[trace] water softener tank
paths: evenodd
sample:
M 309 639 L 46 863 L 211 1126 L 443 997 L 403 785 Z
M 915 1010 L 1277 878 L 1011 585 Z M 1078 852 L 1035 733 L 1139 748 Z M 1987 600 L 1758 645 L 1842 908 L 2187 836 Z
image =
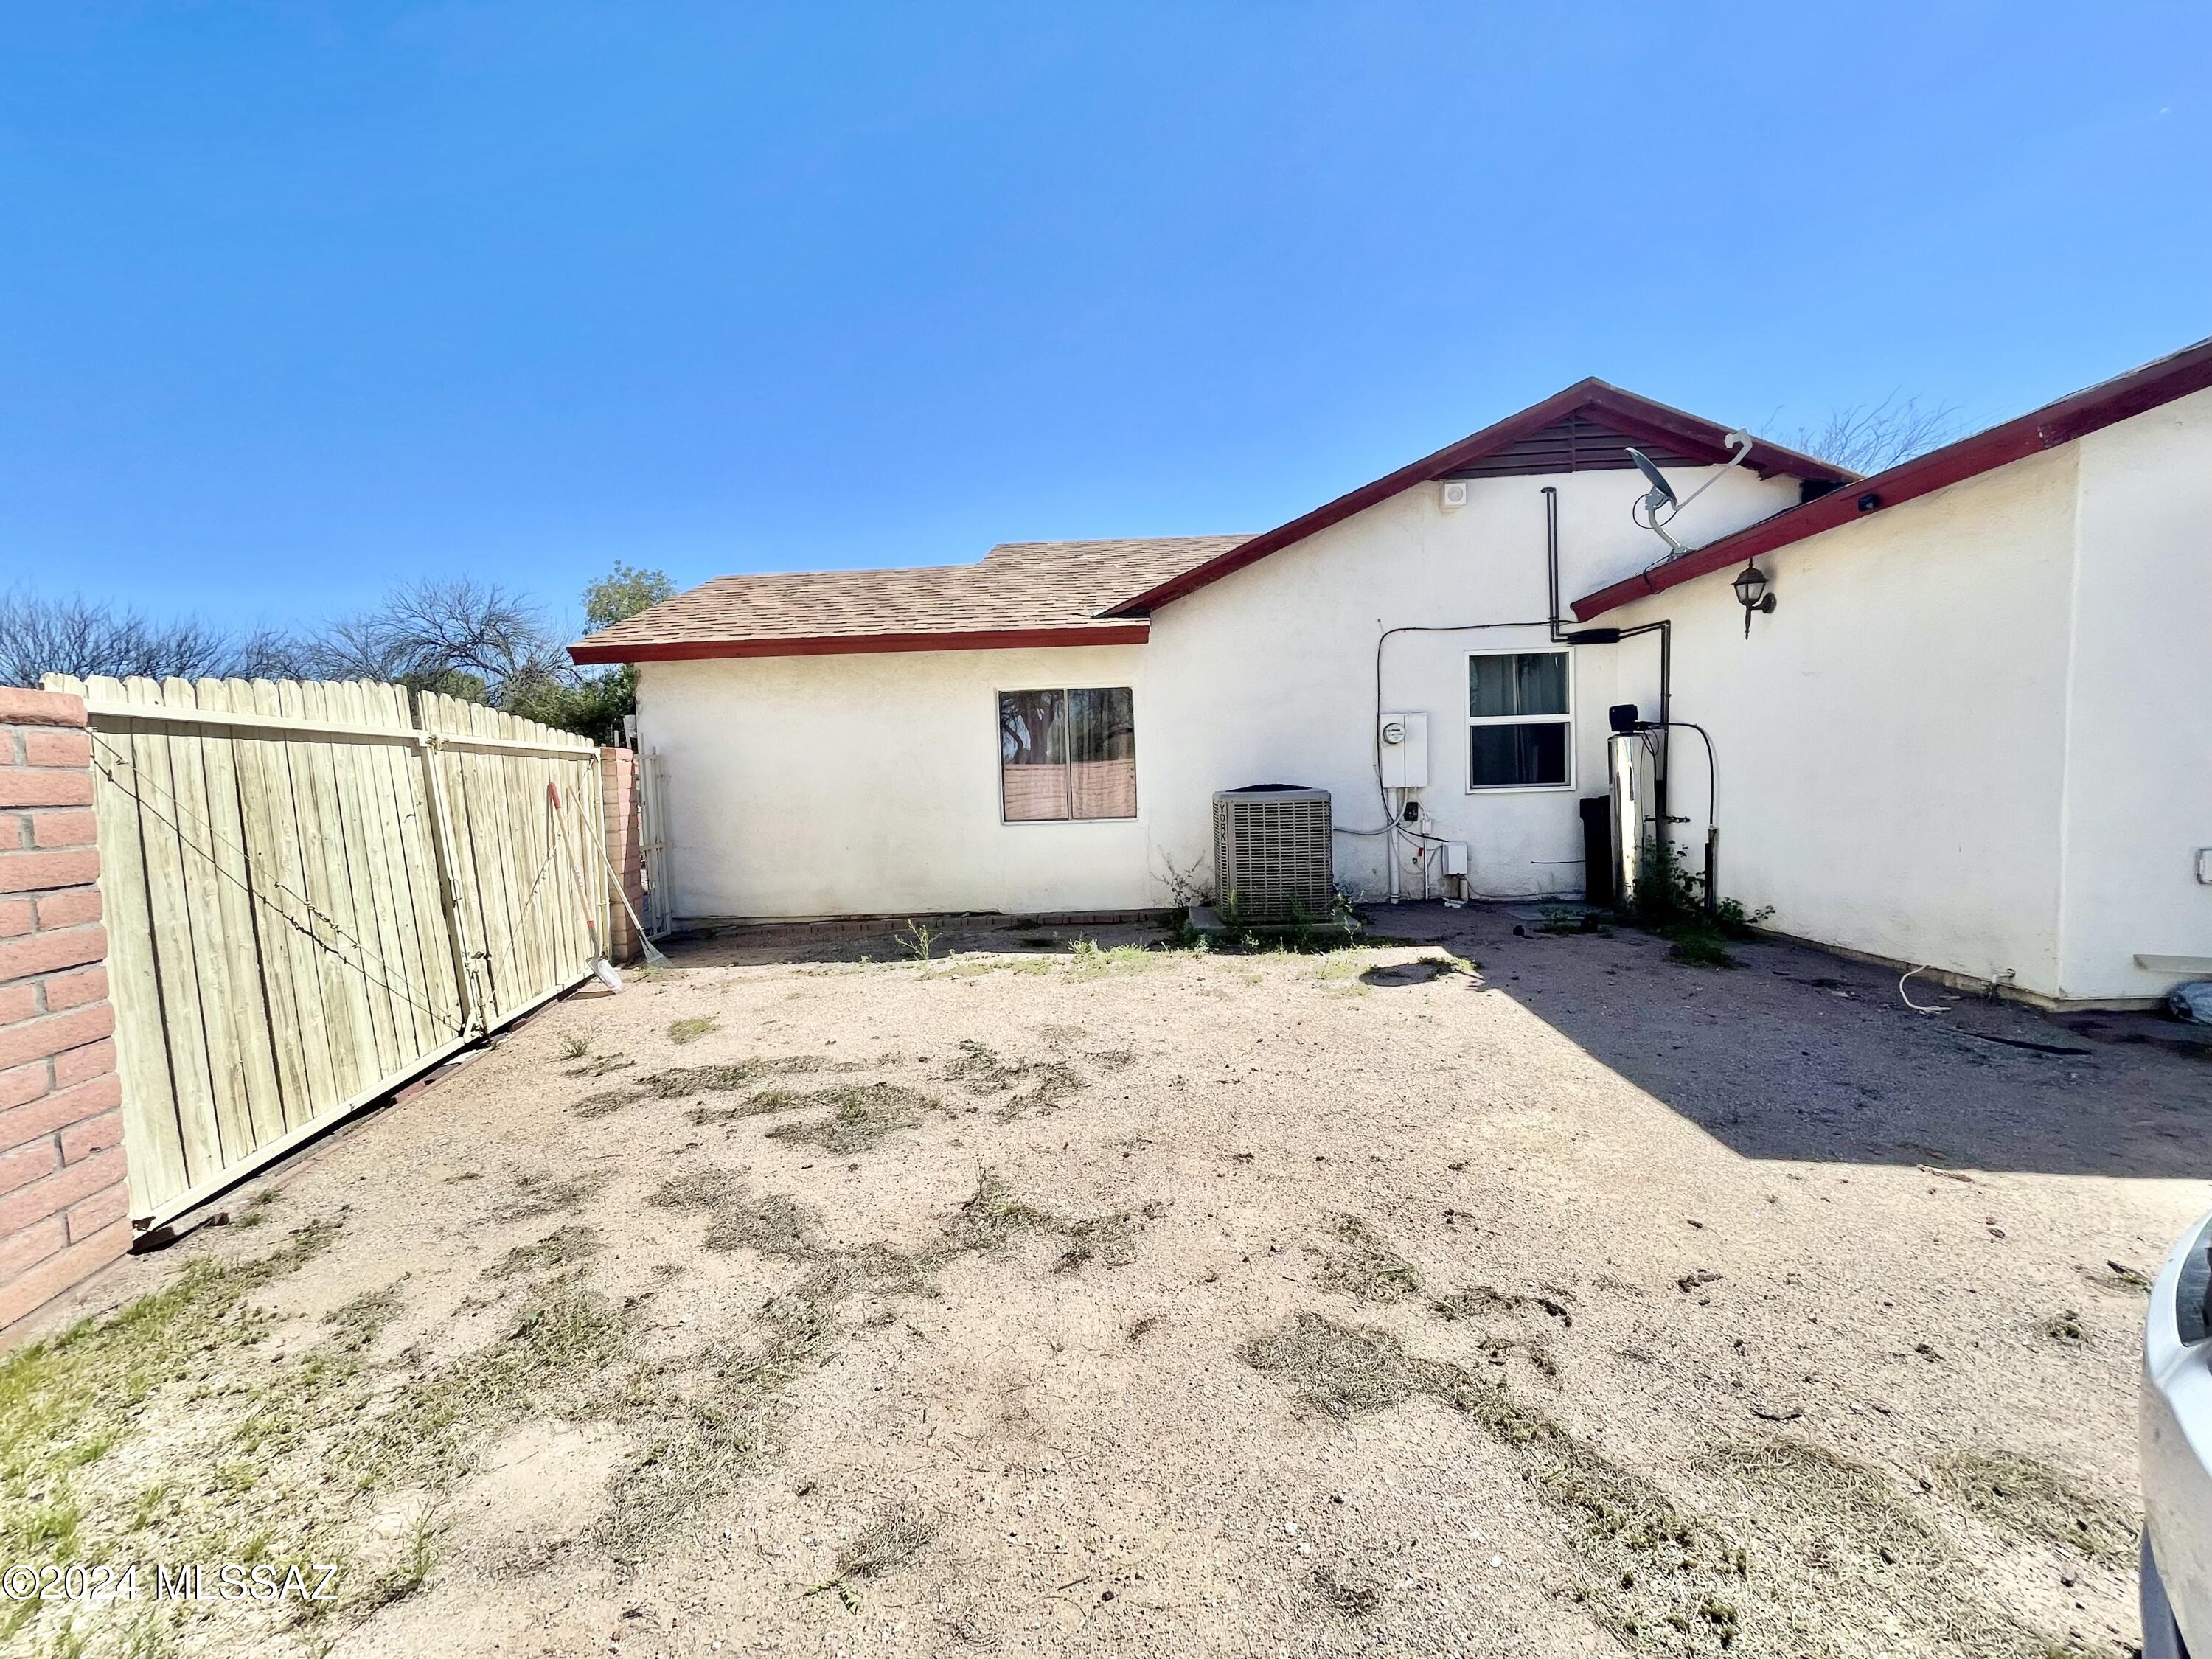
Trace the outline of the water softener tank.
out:
M 1644 824 L 1646 817 L 1645 742 L 1640 732 L 1616 731 L 1608 740 L 1608 758 L 1613 902 L 1621 911 L 1634 908 L 1643 877 Z

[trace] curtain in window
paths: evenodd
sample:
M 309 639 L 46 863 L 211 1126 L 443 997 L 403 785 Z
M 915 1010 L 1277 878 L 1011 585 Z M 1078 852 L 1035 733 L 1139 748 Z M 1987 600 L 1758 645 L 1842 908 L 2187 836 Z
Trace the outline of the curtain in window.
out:
M 1559 651 L 1474 655 L 1469 658 L 1469 781 L 1472 787 L 1520 787 L 1562 785 L 1568 780 L 1569 725 L 1563 718 L 1569 711 L 1567 653 Z
M 1067 693 L 1067 748 L 1069 762 L 1069 791 L 1073 816 L 1078 818 L 1128 818 L 1136 817 L 1136 777 L 1132 690 L 1128 688 L 1073 689 Z
M 1470 716 L 1477 719 L 1564 714 L 1567 712 L 1566 658 L 1563 652 L 1473 656 L 1469 659 Z
M 1003 692 L 999 698 L 1003 815 L 1008 823 L 1066 819 L 1069 815 L 1066 758 L 1067 737 L 1064 693 L 1058 690 Z

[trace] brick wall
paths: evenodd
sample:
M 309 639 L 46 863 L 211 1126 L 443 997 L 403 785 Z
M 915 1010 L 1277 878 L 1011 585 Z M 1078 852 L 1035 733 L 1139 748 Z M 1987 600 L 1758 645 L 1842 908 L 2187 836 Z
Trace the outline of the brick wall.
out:
M 127 1249 L 131 1240 L 120 1108 L 99 890 L 88 742 L 82 702 L 74 696 L 0 687 L 0 1331 Z
M 602 791 L 608 858 L 632 904 L 642 915 L 644 906 L 641 825 L 635 756 L 632 750 L 605 746 L 600 750 Z M 611 959 L 618 963 L 633 961 L 641 955 L 641 940 L 619 896 L 610 890 L 611 917 L 608 946 Z

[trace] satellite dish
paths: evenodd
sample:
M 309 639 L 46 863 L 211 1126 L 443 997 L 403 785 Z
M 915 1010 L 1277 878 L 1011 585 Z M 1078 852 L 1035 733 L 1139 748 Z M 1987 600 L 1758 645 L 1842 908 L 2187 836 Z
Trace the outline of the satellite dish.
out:
M 1626 453 L 1654 488 L 1644 499 L 1647 511 L 1653 514 L 1678 504 L 1676 495 L 1656 465 L 1641 451 L 1632 447 L 1626 447 Z

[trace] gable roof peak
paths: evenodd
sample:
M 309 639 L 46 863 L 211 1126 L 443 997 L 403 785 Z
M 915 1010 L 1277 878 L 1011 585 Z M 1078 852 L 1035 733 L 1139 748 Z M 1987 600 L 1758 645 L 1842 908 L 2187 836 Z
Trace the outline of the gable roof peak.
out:
M 1186 595 L 1414 486 L 1447 477 L 1478 477 L 1629 467 L 1625 447 L 1636 442 L 1664 465 L 1718 465 L 1731 459 L 1727 428 L 1589 376 L 1459 441 L 1173 576 L 1115 607 L 1114 615 L 1139 615 Z M 1849 483 L 1856 474 L 1760 438 L 1755 440 L 1744 464 L 1762 477 L 1782 475 L 1833 484 Z M 1578 429 L 1587 417 L 1590 430 Z

